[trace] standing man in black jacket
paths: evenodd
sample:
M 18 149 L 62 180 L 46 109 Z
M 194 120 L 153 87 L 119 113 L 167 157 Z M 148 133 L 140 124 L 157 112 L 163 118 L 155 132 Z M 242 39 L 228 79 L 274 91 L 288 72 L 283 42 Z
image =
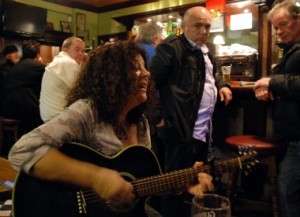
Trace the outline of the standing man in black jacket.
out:
M 43 74 L 45 69 L 45 65 L 40 62 L 41 58 L 40 53 L 40 43 L 34 40 L 27 40 L 23 41 L 22 48 L 22 57 L 20 61 L 11 68 L 10 72 L 6 78 L 3 88 L 3 97 L 1 101 L 1 105 L 2 113 L 3 117 L 17 119 L 21 120 L 20 133 L 21 135 L 30 131 L 34 128 L 38 126 L 43 123 L 40 117 L 39 108 L 39 98 L 41 87 L 41 82 Z
M 299 7 L 289 1 L 285 1 L 276 5 L 268 14 L 270 20 L 278 38 L 279 42 L 283 49 L 283 59 L 274 67 L 270 76 L 262 78 L 255 83 L 254 88 L 257 100 L 274 100 L 274 119 L 275 131 L 281 145 L 285 150 L 283 155 L 283 159 L 279 162 L 279 196 L 281 204 L 282 217 L 300 217 L 300 171 L 299 167 L 300 163 L 300 20 Z
M 194 161 L 201 161 L 206 162 L 208 158 L 212 157 L 211 148 L 212 118 L 215 104 L 219 93 L 221 99 L 226 105 L 232 100 L 232 94 L 228 84 L 216 79 L 215 75 L 216 69 L 214 59 L 206 45 L 211 25 L 211 14 L 205 7 L 193 7 L 186 11 L 183 18 L 182 29 L 183 33 L 179 36 L 170 36 L 157 46 L 156 54 L 153 58 L 150 64 L 150 71 L 159 92 L 162 111 L 162 115 L 164 127 L 158 128 L 158 133 L 162 137 L 165 154 L 165 171 L 168 172 L 193 166 Z M 163 197 L 162 204 L 162 212 L 164 217 L 179 216 L 190 216 L 190 205 L 191 199 L 186 195 L 168 195 Z

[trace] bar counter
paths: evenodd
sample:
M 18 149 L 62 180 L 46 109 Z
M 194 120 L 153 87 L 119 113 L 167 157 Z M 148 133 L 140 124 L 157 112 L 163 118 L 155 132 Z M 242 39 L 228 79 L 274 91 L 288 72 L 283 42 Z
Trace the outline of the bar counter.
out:
M 270 102 L 260 101 L 256 99 L 255 94 L 253 90 L 253 82 L 241 86 L 241 81 L 230 81 L 233 96 L 232 100 L 226 107 L 223 102 L 218 101 L 215 109 L 214 118 L 214 130 L 213 137 L 216 145 L 222 145 L 227 137 L 237 135 L 251 135 L 264 136 L 270 137 L 273 135 L 272 118 L 272 103 Z

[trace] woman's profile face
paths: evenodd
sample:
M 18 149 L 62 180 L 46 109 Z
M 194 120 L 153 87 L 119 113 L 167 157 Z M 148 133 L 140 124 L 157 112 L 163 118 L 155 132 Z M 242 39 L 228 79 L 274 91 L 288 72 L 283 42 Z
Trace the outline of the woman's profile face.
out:
M 150 77 L 150 73 L 149 72 L 145 67 L 145 62 L 141 55 L 136 56 L 136 63 L 137 69 L 135 73 L 136 77 L 133 81 L 131 85 L 132 85 L 132 93 L 129 95 L 128 100 L 128 106 L 129 104 L 131 108 L 133 108 L 143 103 L 147 100 L 147 91 Z

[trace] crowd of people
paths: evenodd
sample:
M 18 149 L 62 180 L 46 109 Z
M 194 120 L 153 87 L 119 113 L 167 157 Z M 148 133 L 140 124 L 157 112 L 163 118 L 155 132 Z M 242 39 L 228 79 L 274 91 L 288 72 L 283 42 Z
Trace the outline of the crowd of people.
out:
M 208 39 L 212 20 L 210 11 L 203 6 L 196 6 L 185 11 L 183 18 L 181 35 L 162 38 L 162 29 L 154 23 L 143 24 L 135 40 L 119 41 L 95 48 L 87 56 L 84 51 L 85 42 L 75 37 L 68 38 L 63 42 L 61 51 L 47 67 L 40 60 L 40 44 L 33 40 L 24 41 L 22 45 L 22 58 L 18 61 L 18 49 L 13 46 L 7 47 L 3 52 L 8 61 L 1 68 L 2 83 L 0 100 L 1 116 L 21 120 L 22 137 L 12 146 L 8 157 L 13 167 L 18 171 L 43 180 L 63 182 L 91 189 L 104 201 L 114 207 L 118 207 L 133 203 L 137 196 L 133 185 L 115 170 L 73 158 L 59 151 L 65 144 L 76 141 L 85 145 L 108 157 L 112 157 L 128 147 L 139 144 L 153 151 L 158 156 L 164 172 L 170 172 L 192 167 L 200 167 L 214 158 L 214 149 L 212 141 L 212 120 L 217 100 L 227 106 L 232 100 L 231 85 L 216 76 L 216 61 Z M 299 91 L 299 55 L 300 21 L 299 8 L 289 2 L 278 3 L 267 15 L 279 39 L 278 44 L 283 48 L 284 54 L 282 61 L 274 67 L 270 76 L 257 80 L 254 86 L 254 91 L 258 100 L 274 100 L 274 122 L 276 131 L 284 150 L 279 163 L 279 188 L 282 217 L 295 217 L 300 215 L 299 183 L 300 179 L 297 167 L 299 160 L 299 133 L 300 126 Z M 190 216 L 192 196 L 214 190 L 213 178 L 210 174 L 199 173 L 196 182 L 177 187 L 185 192 L 181 194 L 166 194 L 161 196 L 157 214 L 164 217 L 179 216 Z M 129 216 L 146 216 L 146 213 L 130 213 Z

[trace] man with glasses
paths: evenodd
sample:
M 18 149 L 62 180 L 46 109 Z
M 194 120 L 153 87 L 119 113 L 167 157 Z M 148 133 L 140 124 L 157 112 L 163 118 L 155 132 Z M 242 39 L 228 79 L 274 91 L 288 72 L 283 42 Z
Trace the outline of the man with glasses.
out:
M 266 101 L 270 100 L 274 100 L 274 122 L 276 134 L 279 140 L 280 147 L 284 149 L 281 153 L 279 164 L 279 175 L 278 179 L 279 187 L 279 195 L 281 206 L 282 217 L 300 217 L 300 171 L 299 167 L 300 161 L 300 40 L 300 22 L 299 7 L 289 1 L 285 1 L 276 5 L 267 15 L 270 20 L 278 38 L 278 43 L 283 50 L 283 59 L 274 67 L 270 76 L 262 78 L 255 83 L 254 88 L 255 94 L 257 99 Z

